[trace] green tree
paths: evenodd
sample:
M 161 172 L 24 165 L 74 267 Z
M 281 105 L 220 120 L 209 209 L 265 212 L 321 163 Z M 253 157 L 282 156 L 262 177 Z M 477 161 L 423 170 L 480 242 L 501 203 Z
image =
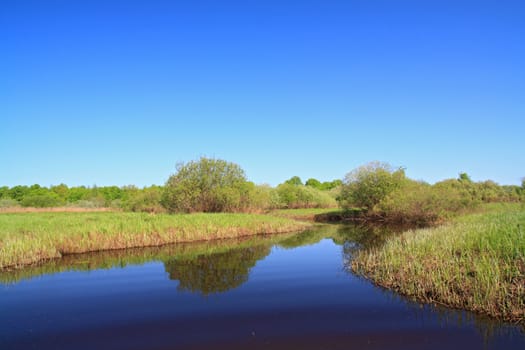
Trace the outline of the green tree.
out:
M 53 186 L 49 189 L 59 197 L 61 201 L 65 202 L 67 198 L 69 193 L 69 189 L 68 186 L 62 183 L 63 184 L 61 184 L 54 186 Z
M 311 187 L 318 189 L 322 189 L 323 184 L 318 180 L 314 178 L 311 178 L 306 181 L 305 185 Z
M 459 172 L 459 176 L 458 180 L 462 182 L 468 183 L 472 183 L 473 182 L 468 174 L 464 172 L 460 173 Z
M 1 187 L 0 188 L 0 199 L 5 198 L 9 198 L 9 187 L 7 186 L 3 186 Z
M 220 253 L 204 254 L 193 257 L 175 259 L 165 262 L 165 269 L 168 274 L 170 279 L 179 281 L 178 289 L 182 291 L 201 292 L 204 296 L 211 294 L 225 292 L 231 289 L 238 287 L 248 280 L 250 269 L 260 260 L 265 258 L 270 252 L 271 248 L 270 246 L 263 245 L 246 248 L 239 248 Z
M 246 210 L 249 206 L 250 183 L 246 179 L 245 174 L 239 165 L 222 160 L 203 157 L 196 161 L 178 164 L 176 173 L 170 177 L 166 183 L 161 203 L 170 212 L 234 212 Z
M 370 211 L 393 191 L 400 187 L 405 178 L 404 168 L 395 169 L 390 165 L 386 163 L 376 162 L 372 162 L 355 169 L 346 175 L 339 199 L 340 204 L 344 208 L 358 207 Z
M 129 211 L 140 212 L 159 213 L 165 211 L 161 204 L 160 205 L 163 189 L 161 186 L 152 185 L 152 186 L 141 189 L 127 187 L 124 191 L 125 191 L 125 198 L 123 201 L 122 205 L 124 209 Z
M 342 181 L 338 179 L 337 179 L 330 182 L 323 182 L 320 189 L 323 190 L 331 190 L 336 188 L 342 186 Z
M 90 190 L 84 186 L 81 186 L 77 187 L 73 187 L 69 189 L 67 197 L 67 201 L 71 203 L 73 203 L 82 200 L 86 200 L 89 198 Z
M 293 177 L 289 179 L 284 182 L 286 184 L 297 186 L 299 186 L 303 185 L 303 183 L 300 177 L 296 176 L 293 176 Z
M 19 185 L 11 188 L 8 193 L 9 197 L 17 201 L 21 201 L 25 195 L 29 193 L 30 190 L 28 186 L 26 186 Z

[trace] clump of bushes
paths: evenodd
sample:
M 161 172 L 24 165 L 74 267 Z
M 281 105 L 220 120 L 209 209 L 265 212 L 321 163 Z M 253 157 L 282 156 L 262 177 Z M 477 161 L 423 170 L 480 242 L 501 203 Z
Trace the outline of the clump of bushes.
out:
M 340 195 L 338 199 L 341 206 L 346 209 L 357 207 L 368 212 L 374 211 L 377 205 L 395 190 L 400 188 L 406 177 L 403 169 L 393 169 L 392 166 L 386 163 L 372 162 L 356 169 L 347 174 L 344 180 Z
M 275 190 L 277 194 L 278 200 L 276 208 L 325 208 L 336 207 L 337 203 L 334 197 L 327 192 L 309 186 L 299 185 L 293 185 L 289 183 L 282 183 Z
M 55 207 L 60 205 L 61 201 L 57 197 L 50 194 L 40 194 L 34 195 L 24 197 L 20 204 L 24 207 L 42 208 L 47 207 Z
M 127 193 L 126 197 L 122 201 L 119 206 L 123 209 L 127 211 L 138 212 L 159 213 L 166 212 L 165 208 L 161 204 L 161 200 L 163 191 L 163 187 L 154 185 L 146 188 L 140 189 L 133 187 L 128 187 Z
M 275 188 L 265 185 L 257 186 L 246 179 L 244 172 L 238 165 L 217 159 L 211 159 L 203 157 L 199 160 L 177 165 L 177 172 L 169 178 L 165 186 L 161 202 L 168 212 L 254 212 L 280 208 L 317 208 L 336 207 L 337 203 L 332 192 L 320 190 L 314 187 L 304 185 L 299 177 L 295 176 Z
M 19 205 L 19 203 L 15 200 L 8 198 L 1 198 L 0 201 L 0 208 L 7 208 L 18 207 Z
M 375 162 L 360 167 L 349 173 L 345 178 L 338 201 L 343 208 L 349 210 L 359 210 L 366 218 L 379 220 L 423 224 L 436 222 L 456 213 L 473 209 L 483 202 L 504 201 L 519 201 L 522 191 L 519 186 L 500 186 L 492 182 L 474 183 L 466 173 L 461 173 L 458 179 L 450 179 L 439 182 L 433 185 L 407 178 L 403 168 L 397 169 L 388 164 Z
M 250 194 L 254 189 L 254 185 L 247 181 L 244 171 L 236 164 L 222 160 L 203 157 L 196 161 L 178 164 L 176 173 L 168 179 L 163 192 L 161 202 L 168 212 L 238 212 L 247 211 L 250 207 Z

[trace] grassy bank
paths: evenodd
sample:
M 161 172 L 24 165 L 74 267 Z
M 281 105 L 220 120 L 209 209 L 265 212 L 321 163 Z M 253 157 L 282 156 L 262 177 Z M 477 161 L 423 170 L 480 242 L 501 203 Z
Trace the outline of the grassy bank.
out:
M 56 213 L 0 213 L 0 268 L 19 267 L 48 259 L 61 257 L 62 255 L 95 251 L 150 246 L 156 246 L 172 243 L 241 237 L 251 235 L 289 232 L 303 229 L 309 225 L 288 219 L 263 215 L 239 214 L 209 214 L 153 215 L 142 213 L 104 212 L 82 213 L 71 213 L 58 212 Z
M 38 264 L 30 265 L 22 269 L 8 269 L 0 270 L 0 283 L 15 283 L 45 274 L 52 274 L 67 271 L 88 271 L 96 269 L 109 269 L 118 267 L 122 268 L 131 265 L 139 265 L 153 261 L 165 263 L 175 259 L 185 261 L 215 254 L 222 254 L 235 249 L 245 249 L 263 246 L 269 247 L 278 244 L 282 241 L 286 242 L 292 237 L 301 236 L 310 230 L 306 230 L 299 233 L 294 232 L 272 235 L 257 235 L 227 239 L 180 243 L 157 246 L 102 251 L 79 254 L 66 255 L 59 259 L 52 259 Z
M 519 205 L 505 205 L 486 212 L 459 217 L 449 224 L 434 228 L 416 230 L 407 232 L 390 240 L 380 248 L 362 251 L 356 255 L 351 268 L 382 286 L 424 302 L 443 304 L 452 307 L 465 309 L 516 322 L 525 323 L 525 209 Z

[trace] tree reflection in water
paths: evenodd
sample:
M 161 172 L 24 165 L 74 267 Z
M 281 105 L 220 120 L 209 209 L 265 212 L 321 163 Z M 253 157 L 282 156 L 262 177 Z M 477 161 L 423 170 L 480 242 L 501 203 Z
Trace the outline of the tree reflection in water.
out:
M 238 287 L 248 280 L 250 269 L 255 266 L 258 260 L 265 258 L 271 252 L 271 246 L 255 246 L 253 247 L 234 249 L 224 252 L 212 254 L 205 254 L 194 257 L 177 259 L 173 259 L 164 263 L 170 279 L 175 280 L 179 280 L 179 285 L 178 289 L 181 291 L 198 292 L 206 296 L 213 293 L 221 293 Z

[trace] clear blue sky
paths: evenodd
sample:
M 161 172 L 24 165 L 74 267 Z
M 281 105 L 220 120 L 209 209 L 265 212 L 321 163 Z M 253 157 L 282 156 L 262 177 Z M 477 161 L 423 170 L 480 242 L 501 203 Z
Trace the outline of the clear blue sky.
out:
M 275 185 L 295 175 L 324 181 L 343 177 L 350 170 L 374 159 L 406 167 L 408 176 L 433 182 L 467 172 L 475 181 L 491 179 L 503 184 L 518 184 L 525 173 L 525 1 L 416 0 L 223 1 L 3 0 L 0 7 L 0 186 L 21 184 L 116 185 L 138 185 L 163 184 L 178 162 L 195 159 L 203 155 L 225 159 L 240 164 L 251 181 Z

